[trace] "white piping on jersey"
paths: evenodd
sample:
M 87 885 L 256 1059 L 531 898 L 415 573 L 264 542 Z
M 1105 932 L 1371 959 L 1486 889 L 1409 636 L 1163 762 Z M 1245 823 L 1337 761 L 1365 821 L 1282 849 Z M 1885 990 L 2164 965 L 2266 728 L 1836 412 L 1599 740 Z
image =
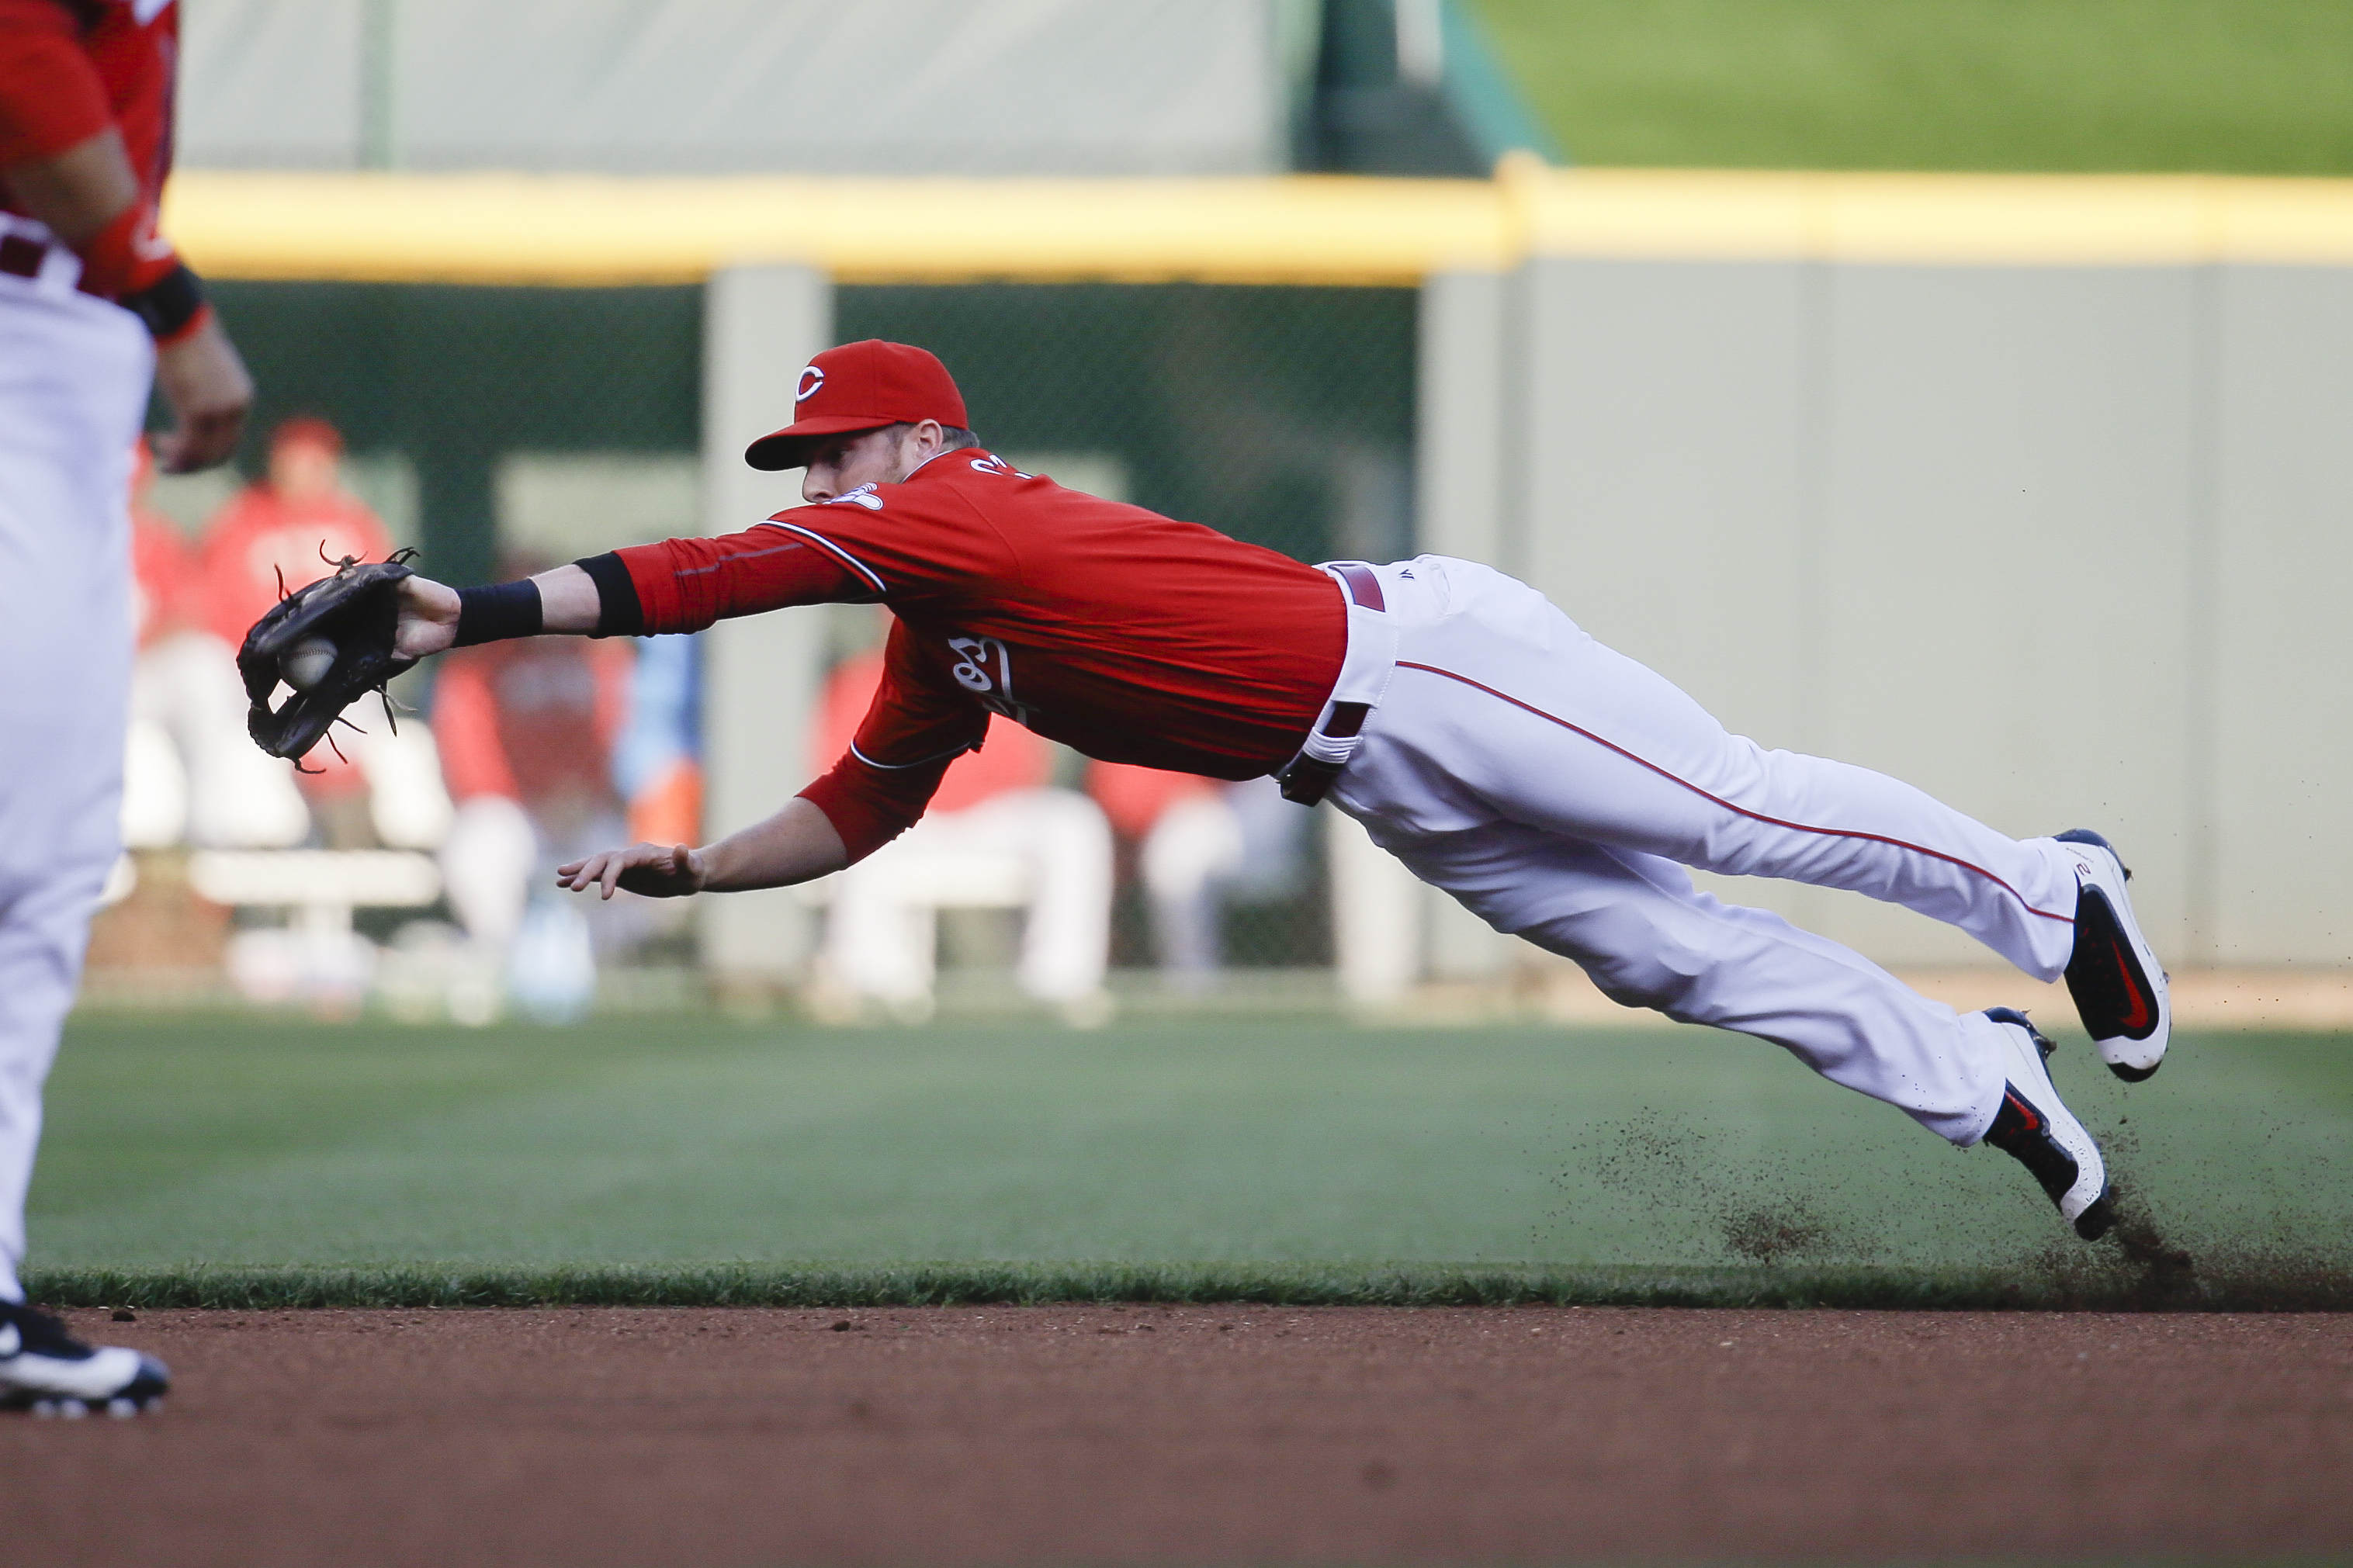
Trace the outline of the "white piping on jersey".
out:
M 853 740 L 849 747 L 851 754 L 869 766 L 886 771 L 902 771 L 927 766 L 978 749 L 977 743 L 964 745 L 908 763 L 894 764 L 880 762 L 868 756 L 860 750 Z
M 887 593 L 886 584 L 877 574 L 841 546 L 809 529 L 771 519 L 763 525 L 777 528 L 804 537 L 827 550 L 864 578 L 879 595 Z

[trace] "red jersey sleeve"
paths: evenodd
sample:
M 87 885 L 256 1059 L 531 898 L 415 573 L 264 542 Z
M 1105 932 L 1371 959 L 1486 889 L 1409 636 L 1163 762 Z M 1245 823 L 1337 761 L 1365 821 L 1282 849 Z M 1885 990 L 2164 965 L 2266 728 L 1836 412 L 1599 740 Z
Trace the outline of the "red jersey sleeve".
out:
M 617 551 L 637 595 L 644 635 L 701 631 L 721 617 L 754 614 L 780 607 L 873 597 L 863 583 L 854 582 L 849 570 L 807 538 L 765 523 L 743 532 L 713 538 L 681 538 Z
M 920 819 L 950 763 L 965 752 L 977 749 L 986 736 L 989 715 L 968 694 L 940 680 L 919 656 L 916 643 L 902 623 L 894 623 L 887 644 L 881 681 L 849 747 L 833 768 L 800 793 L 825 813 L 842 838 L 852 862 L 862 858 Z
M 54 156 L 107 129 L 115 122 L 101 79 L 82 43 L 72 14 L 56 0 L 0 0 L 0 165 Z
M 701 630 L 717 619 L 807 604 L 881 601 L 898 605 L 977 584 L 1012 582 L 1018 563 L 996 527 L 951 485 L 868 486 L 827 502 L 790 509 L 744 532 L 710 539 L 678 539 L 615 552 L 637 599 L 638 624 L 606 627 L 649 634 Z

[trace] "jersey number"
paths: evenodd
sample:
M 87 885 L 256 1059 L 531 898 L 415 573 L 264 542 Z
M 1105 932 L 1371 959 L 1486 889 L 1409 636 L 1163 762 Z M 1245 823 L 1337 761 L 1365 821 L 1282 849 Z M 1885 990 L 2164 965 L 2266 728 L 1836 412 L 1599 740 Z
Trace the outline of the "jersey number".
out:
M 1009 654 L 1002 641 L 992 637 L 951 637 L 947 645 L 957 658 L 950 672 L 958 684 L 979 698 L 983 707 L 1025 722 L 1024 713 L 1012 698 L 1012 677 Z

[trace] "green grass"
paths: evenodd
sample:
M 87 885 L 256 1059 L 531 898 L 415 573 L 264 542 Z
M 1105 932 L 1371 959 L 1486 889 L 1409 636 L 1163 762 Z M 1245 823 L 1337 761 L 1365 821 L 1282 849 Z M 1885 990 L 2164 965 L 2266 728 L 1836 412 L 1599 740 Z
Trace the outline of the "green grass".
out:
M 1767 1046 L 1700 1030 L 1371 1029 L 1323 1021 L 1150 1022 L 1087 1034 L 1014 1025 L 868 1031 L 748 1026 L 702 1016 L 482 1031 L 120 1016 L 76 1021 L 51 1083 L 49 1134 L 33 1194 L 34 1287 L 53 1300 L 269 1302 L 619 1300 L 832 1302 L 1122 1297 L 1308 1300 L 1876 1300 L 1942 1305 L 2119 1298 L 2142 1288 L 2111 1248 L 2079 1248 L 2013 1163 L 1989 1152 L 1954 1152 L 1892 1111 L 1826 1085 Z M 2294 1279 L 2306 1305 L 2337 1301 L 2353 1184 L 2332 1159 L 2353 1127 L 2353 1058 L 2337 1037 L 2189 1037 L 2158 1081 L 2129 1092 L 2094 1070 L 2079 1039 L 2061 1058 L 2063 1079 L 2165 1237 L 2196 1254 L 2213 1305 L 2246 1297 L 2233 1279 Z
M 1576 163 L 1601 165 L 2039 171 L 2193 171 L 2289 174 L 2353 174 L 2353 6 L 2343 0 L 1474 0 L 1513 77 Z

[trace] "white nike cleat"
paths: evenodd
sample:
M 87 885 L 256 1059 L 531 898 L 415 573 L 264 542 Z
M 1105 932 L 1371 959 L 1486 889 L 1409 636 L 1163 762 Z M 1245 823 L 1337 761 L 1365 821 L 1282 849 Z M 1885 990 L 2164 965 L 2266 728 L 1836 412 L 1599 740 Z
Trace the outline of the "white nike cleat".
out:
M 2111 1070 L 2127 1082 L 2144 1081 L 2161 1066 L 2169 1040 L 2170 1018 L 2168 977 L 2134 917 L 2126 885 L 2131 875 L 2109 842 L 2094 832 L 2078 828 L 2055 836 L 2075 868 L 2079 890 L 2075 919 L 2075 946 L 2064 976 L 2082 1021 Z
M 159 1360 L 123 1347 L 91 1347 L 75 1340 L 59 1319 L 21 1304 L 0 1301 L 0 1410 L 29 1411 L 37 1415 L 77 1418 L 92 1414 L 128 1416 L 158 1407 L 169 1385 L 169 1374 Z
M 2054 1047 L 2019 1011 L 1993 1007 L 1980 1015 L 1997 1027 L 2004 1044 L 2006 1083 L 2002 1104 L 1982 1141 L 2009 1153 L 2024 1164 L 2084 1240 L 2097 1240 L 2115 1222 L 2112 1195 L 2098 1146 L 2057 1095 L 2045 1062 Z

